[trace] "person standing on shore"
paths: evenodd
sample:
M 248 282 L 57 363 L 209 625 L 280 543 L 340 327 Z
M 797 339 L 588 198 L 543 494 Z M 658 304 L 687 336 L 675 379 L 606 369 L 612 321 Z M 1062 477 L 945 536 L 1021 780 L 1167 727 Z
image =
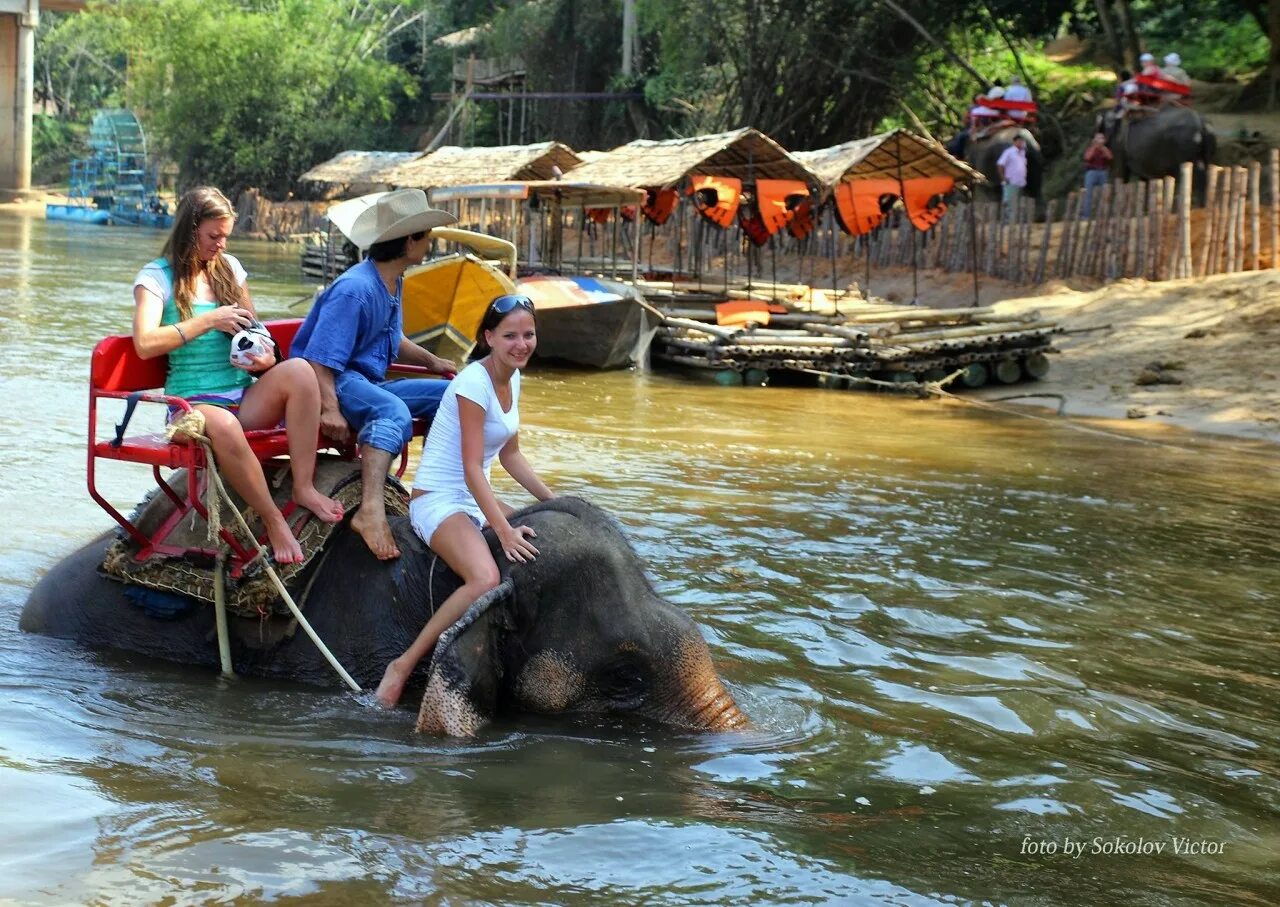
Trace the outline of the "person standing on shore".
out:
M 1083 154 L 1085 169 L 1084 185 L 1085 193 L 1082 216 L 1087 219 L 1092 215 L 1092 200 L 1095 190 L 1106 185 L 1109 170 L 1113 160 L 1113 154 L 1107 146 L 1105 134 L 1098 132 L 1093 137 Z
M 1026 137 L 1020 133 L 1014 136 L 1012 143 L 997 159 L 997 166 L 1002 182 L 1002 202 L 1006 211 L 1006 217 L 1012 218 L 1022 191 L 1026 186 L 1027 176 Z

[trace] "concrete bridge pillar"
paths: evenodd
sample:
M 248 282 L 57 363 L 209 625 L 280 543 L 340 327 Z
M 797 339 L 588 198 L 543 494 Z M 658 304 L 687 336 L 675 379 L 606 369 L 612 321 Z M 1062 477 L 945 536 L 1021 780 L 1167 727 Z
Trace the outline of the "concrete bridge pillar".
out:
M 0 7 L 4 14 L 0 15 L 0 200 L 10 200 L 29 194 L 31 185 L 34 67 L 34 38 L 39 16 L 38 0 L 9 1 Z

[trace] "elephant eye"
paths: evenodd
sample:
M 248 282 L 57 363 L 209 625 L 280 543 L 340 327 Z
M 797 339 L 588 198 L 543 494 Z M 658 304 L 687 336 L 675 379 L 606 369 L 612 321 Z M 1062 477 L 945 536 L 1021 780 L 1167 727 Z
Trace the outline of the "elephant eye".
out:
M 623 702 L 636 699 L 642 695 L 649 685 L 648 676 L 642 665 L 634 657 L 622 656 L 614 660 L 602 671 L 598 681 L 601 692 L 611 699 Z

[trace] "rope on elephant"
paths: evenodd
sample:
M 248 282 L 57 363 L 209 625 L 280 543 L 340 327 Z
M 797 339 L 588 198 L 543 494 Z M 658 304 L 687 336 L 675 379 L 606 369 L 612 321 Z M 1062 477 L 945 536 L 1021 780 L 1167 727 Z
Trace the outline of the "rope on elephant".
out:
M 261 561 L 266 573 L 296 620 L 343 681 L 357 694 L 363 691 L 343 667 L 307 621 L 272 565 L 267 550 L 258 540 L 224 485 L 217 467 L 210 439 L 204 434 L 205 422 L 203 414 L 192 410 L 171 423 L 166 432 L 170 439 L 179 432 L 202 446 L 205 452 L 207 483 L 206 496 L 210 540 L 218 540 L 220 536 L 215 526 L 220 526 L 220 503 L 224 501 L 228 504 L 242 533 L 257 550 L 254 561 Z M 216 604 L 219 610 L 219 650 L 227 650 L 227 638 L 224 596 L 219 594 Z M 222 559 L 220 555 L 216 568 L 221 576 Z M 224 656 L 224 670 L 226 669 L 228 656 Z M 221 581 L 216 588 L 221 592 Z

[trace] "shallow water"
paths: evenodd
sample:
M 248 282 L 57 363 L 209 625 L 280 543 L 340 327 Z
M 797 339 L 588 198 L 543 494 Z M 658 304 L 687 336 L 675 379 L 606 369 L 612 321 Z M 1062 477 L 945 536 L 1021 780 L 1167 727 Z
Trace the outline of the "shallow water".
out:
M 1275 903 L 1280 900 L 1278 640 L 1280 476 L 1274 449 L 1184 438 L 1178 447 L 1131 444 L 1016 417 L 860 393 L 716 387 L 668 376 L 550 371 L 528 377 L 521 446 L 557 489 L 587 495 L 622 520 L 661 591 L 700 621 L 723 676 L 757 727 L 747 735 L 699 736 L 609 722 L 509 721 L 466 743 L 413 736 L 410 711 L 383 714 L 339 692 L 248 680 L 226 683 L 205 672 L 18 633 L 17 618 L 28 591 L 45 569 L 110 522 L 83 491 L 87 353 L 98 336 L 129 329 L 131 276 L 163 241 L 152 231 L 77 226 L 0 216 L 0 444 L 4 451 L 0 533 L 0 902 L 205 904 L 211 902 L 589 904 Z M 236 242 L 261 310 L 275 316 L 310 291 L 283 247 Z M 115 465 L 105 478 L 110 498 L 127 507 L 147 490 L 147 470 Z

